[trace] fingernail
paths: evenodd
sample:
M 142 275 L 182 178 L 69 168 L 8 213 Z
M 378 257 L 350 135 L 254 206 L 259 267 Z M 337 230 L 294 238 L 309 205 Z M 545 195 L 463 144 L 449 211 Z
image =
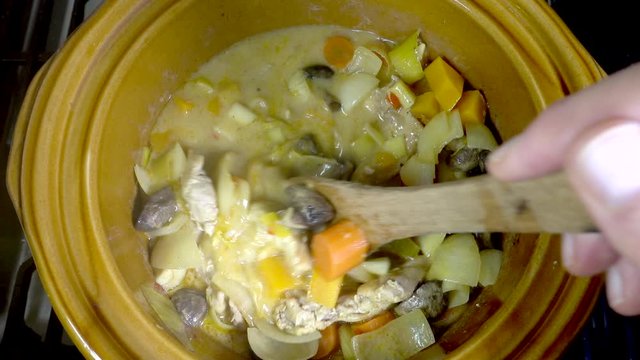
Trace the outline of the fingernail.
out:
M 574 263 L 575 259 L 575 237 L 571 234 L 564 234 L 562 241 L 562 258 L 563 264 L 565 268 L 571 268 Z
M 516 146 L 519 141 L 520 137 L 519 135 L 513 137 L 503 144 L 501 145 L 489 155 L 488 162 L 488 167 L 496 166 L 505 161 L 505 159 L 509 157 L 509 155 Z
M 579 176 L 583 178 L 588 191 L 600 201 L 612 206 L 619 205 L 630 196 L 640 191 L 640 163 L 638 159 L 640 152 L 640 124 L 631 122 L 614 126 L 607 129 L 590 140 L 579 152 L 577 156 L 576 169 Z
M 613 306 L 623 303 L 625 300 L 624 290 L 623 277 L 618 267 L 614 266 L 607 272 L 606 279 L 607 295 L 609 303 Z

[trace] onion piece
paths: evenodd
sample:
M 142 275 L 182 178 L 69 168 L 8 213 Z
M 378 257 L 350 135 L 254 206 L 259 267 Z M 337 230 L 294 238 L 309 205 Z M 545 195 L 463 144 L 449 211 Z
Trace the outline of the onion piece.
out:
M 217 272 L 212 277 L 212 281 L 225 295 L 229 297 L 230 301 L 234 303 L 242 315 L 245 321 L 252 327 L 254 320 L 255 308 L 250 291 L 245 287 L 236 281 L 229 279 L 224 275 Z
M 160 320 L 172 334 L 178 338 L 183 344 L 188 344 L 189 340 L 187 335 L 185 326 L 180 315 L 171 301 L 166 295 L 161 293 L 154 289 L 153 285 L 145 284 L 147 285 L 142 285 L 140 289 L 147 302 L 154 311 Z
M 252 327 L 247 329 L 248 342 L 253 352 L 263 360 L 305 360 L 310 358 L 316 354 L 319 344 L 319 339 L 304 343 L 284 343 L 276 340 L 266 335 L 257 328 Z
M 255 318 L 254 321 L 255 327 L 261 331 L 264 335 L 276 341 L 288 344 L 298 344 L 311 342 L 315 340 L 319 340 L 321 338 L 321 334 L 319 331 L 315 331 L 308 334 L 298 336 L 289 334 L 284 332 L 278 328 L 274 325 L 270 323 L 265 319 L 261 318 Z
M 152 238 L 169 235 L 174 233 L 181 229 L 185 225 L 189 218 L 185 213 L 179 212 L 168 224 L 158 229 L 147 232 L 147 235 Z
M 180 230 L 172 234 L 160 237 L 157 241 L 151 251 L 150 262 L 153 268 L 162 269 L 178 269 L 199 268 L 204 265 L 204 257 L 198 246 L 197 241 L 200 235 L 200 231 L 196 229 L 192 223 L 187 222 Z

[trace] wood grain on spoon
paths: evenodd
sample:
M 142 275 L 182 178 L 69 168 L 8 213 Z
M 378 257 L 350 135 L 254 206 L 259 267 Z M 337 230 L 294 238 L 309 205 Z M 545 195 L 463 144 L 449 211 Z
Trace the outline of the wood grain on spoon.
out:
M 375 247 L 396 239 L 434 232 L 510 232 L 527 233 L 548 232 L 552 233 L 573 232 L 590 232 L 595 230 L 593 222 L 562 172 L 537 179 L 510 183 L 502 182 L 488 175 L 484 175 L 457 181 L 417 187 L 381 187 L 321 178 L 305 178 L 303 182 L 325 196 L 335 207 L 338 218 L 348 218 L 363 228 L 371 244 Z

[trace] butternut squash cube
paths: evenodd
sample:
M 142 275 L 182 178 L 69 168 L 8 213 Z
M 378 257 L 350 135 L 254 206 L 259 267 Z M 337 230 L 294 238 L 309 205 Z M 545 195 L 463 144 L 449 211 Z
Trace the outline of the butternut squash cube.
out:
M 327 280 L 321 275 L 319 271 L 314 268 L 311 278 L 309 290 L 309 298 L 313 301 L 326 307 L 332 308 L 336 305 L 342 284 L 343 280 L 343 275 L 333 280 Z
M 459 110 L 463 124 L 470 122 L 484 123 L 486 112 L 486 105 L 484 97 L 479 90 L 472 90 L 468 91 L 464 91 L 461 98 L 454 108 Z
M 411 113 L 419 120 L 424 123 L 425 123 L 432 118 L 441 111 L 440 106 L 437 100 L 433 91 L 429 91 L 422 94 L 416 97 L 413 107 L 411 109 Z
M 283 262 L 281 258 L 277 257 L 270 257 L 260 261 L 257 265 L 257 269 L 261 276 L 265 287 L 266 292 L 270 297 L 277 298 L 285 291 L 294 287 L 295 285 L 295 280 L 291 275 L 285 264 Z
M 464 80 L 462 76 L 454 69 L 450 65 L 446 63 L 442 57 L 438 57 L 425 68 L 424 71 L 426 78 L 435 94 L 435 96 L 442 109 L 449 111 L 454 107 L 462 95 Z

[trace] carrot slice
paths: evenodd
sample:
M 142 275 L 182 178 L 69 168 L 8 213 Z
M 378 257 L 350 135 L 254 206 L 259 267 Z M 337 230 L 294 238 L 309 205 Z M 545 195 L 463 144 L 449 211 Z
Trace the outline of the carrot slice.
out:
M 326 280 L 331 281 L 343 275 L 352 268 L 358 265 L 365 259 L 369 246 L 363 230 L 354 223 L 347 220 L 343 220 L 314 235 L 312 239 L 311 246 L 312 255 L 317 270 Z
M 373 331 L 383 326 L 396 318 L 390 311 L 385 311 L 371 319 L 361 323 L 352 324 L 352 330 L 355 335 L 357 335 Z
M 388 93 L 387 96 L 387 101 L 392 105 L 394 109 L 399 110 L 402 105 L 399 98 L 395 94 L 391 93 Z
M 324 50 L 323 50 L 325 58 L 329 64 L 337 68 L 341 69 L 347 66 L 353 57 L 355 50 L 354 46 L 350 39 L 343 36 L 331 36 L 325 41 Z
M 328 327 L 321 331 L 321 336 L 318 349 L 316 355 L 311 359 L 321 359 L 326 357 L 335 351 L 339 345 L 339 339 L 338 324 L 334 323 Z

